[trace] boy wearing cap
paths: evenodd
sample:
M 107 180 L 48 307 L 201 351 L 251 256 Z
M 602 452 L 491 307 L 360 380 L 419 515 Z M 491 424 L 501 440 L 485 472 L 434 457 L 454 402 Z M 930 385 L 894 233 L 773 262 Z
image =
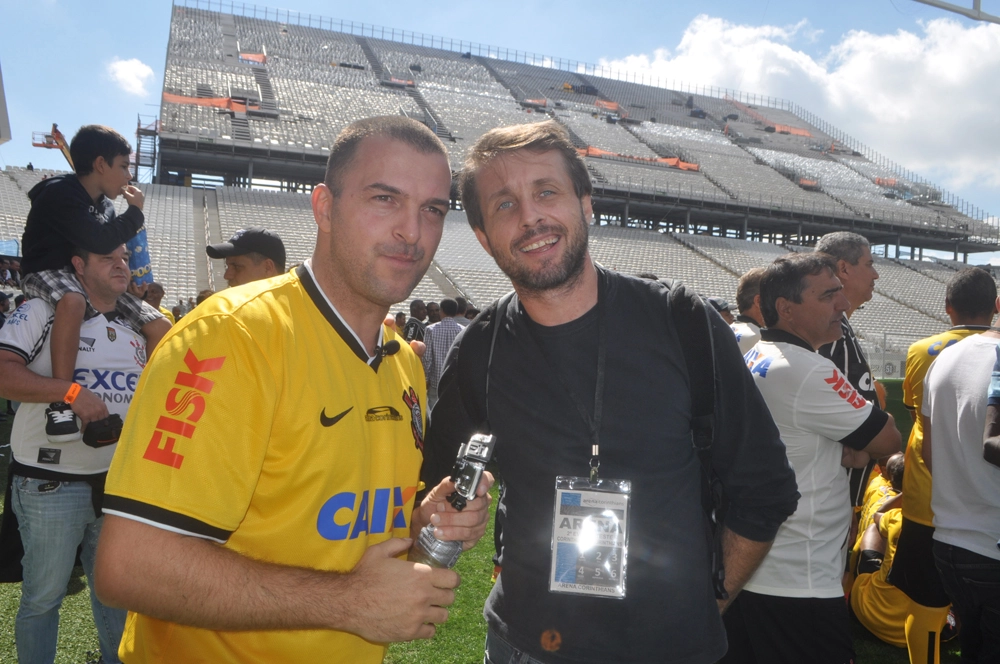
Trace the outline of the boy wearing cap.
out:
M 206 252 L 210 258 L 217 259 L 224 258 L 226 265 L 224 277 L 230 287 L 237 286 L 283 274 L 285 270 L 286 254 L 284 244 L 278 235 L 264 228 L 250 228 L 237 231 L 228 242 L 206 246 Z

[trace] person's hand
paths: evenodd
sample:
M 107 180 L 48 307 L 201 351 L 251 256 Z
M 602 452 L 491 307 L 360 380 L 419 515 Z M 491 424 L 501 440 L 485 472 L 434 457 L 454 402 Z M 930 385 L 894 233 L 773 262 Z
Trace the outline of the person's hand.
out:
M 82 423 L 81 431 L 85 428 L 88 423 L 101 420 L 109 416 L 109 412 L 106 405 L 103 400 L 94 393 L 86 388 L 82 388 L 74 401 L 70 406 L 73 411 L 80 419 Z
M 408 538 L 394 538 L 368 548 L 350 574 L 350 592 L 359 599 L 352 603 L 352 621 L 349 627 L 350 631 L 370 641 L 382 643 L 432 638 L 436 632 L 435 624 L 445 623 L 449 615 L 446 607 L 454 603 L 455 591 L 461 581 L 458 574 L 451 570 L 432 568 L 423 564 L 401 560 L 396 557 L 406 551 L 413 542 Z
M 141 210 L 143 208 L 144 200 L 144 193 L 136 187 L 132 185 L 127 185 L 122 188 L 122 194 L 128 204 L 135 206 Z
M 140 299 L 145 300 L 149 285 L 148 283 L 140 284 L 136 283 L 134 279 L 131 279 L 128 284 L 127 291 L 134 296 Z
M 423 341 L 414 340 L 409 342 L 410 347 L 419 358 L 422 358 L 426 350 L 426 346 Z
M 461 512 L 457 510 L 445 499 L 456 490 L 451 478 L 446 478 L 429 492 L 415 512 L 412 522 L 415 526 L 429 523 L 435 526 L 435 537 L 441 541 L 449 540 L 462 541 L 464 551 L 472 548 L 484 534 L 489 517 L 489 508 L 492 498 L 488 493 L 494 482 L 492 474 L 487 471 L 483 475 L 477 488 L 475 500 L 469 501 Z
M 861 469 L 865 468 L 871 459 L 869 454 L 860 450 L 855 450 L 846 446 L 842 446 L 842 456 L 841 463 L 842 467 L 848 468 Z

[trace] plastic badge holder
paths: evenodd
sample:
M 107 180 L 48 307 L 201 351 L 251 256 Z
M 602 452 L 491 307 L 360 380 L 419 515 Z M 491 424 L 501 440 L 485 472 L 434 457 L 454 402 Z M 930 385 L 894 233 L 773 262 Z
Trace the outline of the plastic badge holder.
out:
M 627 480 L 599 479 L 593 482 L 587 478 L 558 476 L 556 480 L 556 493 L 553 518 L 551 567 L 549 585 L 550 592 L 622 599 L 626 597 L 626 585 L 631 483 Z

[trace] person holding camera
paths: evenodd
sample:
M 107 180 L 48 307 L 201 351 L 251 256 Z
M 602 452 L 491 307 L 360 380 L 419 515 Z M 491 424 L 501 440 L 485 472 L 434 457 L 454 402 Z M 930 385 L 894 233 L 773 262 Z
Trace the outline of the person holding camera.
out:
M 715 663 L 727 646 L 720 613 L 728 599 L 716 599 L 700 460 L 692 444 L 693 397 L 685 347 L 668 307 L 671 290 L 666 284 L 627 276 L 595 265 L 588 251 L 588 222 L 592 219 L 591 184 L 586 167 L 564 130 L 553 121 L 491 130 L 471 150 L 461 185 L 464 208 L 478 240 L 513 283 L 516 294 L 487 309 L 458 336 L 449 354 L 426 445 L 422 478 L 429 486 L 448 474 L 459 447 L 482 425 L 496 436 L 494 455 L 503 484 L 497 518 L 500 573 L 484 609 L 488 627 L 485 663 L 654 662 Z M 710 465 L 724 486 L 730 507 L 721 529 L 726 594 L 732 599 L 768 549 L 780 524 L 795 509 L 797 489 L 776 429 L 746 369 L 733 334 L 717 312 L 701 304 L 701 326 L 715 341 L 691 361 L 715 369 L 718 396 Z

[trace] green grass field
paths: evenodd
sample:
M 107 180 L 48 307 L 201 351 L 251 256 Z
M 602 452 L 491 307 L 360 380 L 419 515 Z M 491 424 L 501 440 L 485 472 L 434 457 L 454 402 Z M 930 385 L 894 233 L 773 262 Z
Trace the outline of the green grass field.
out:
M 480 545 L 463 555 L 457 566 L 462 582 L 448 622 L 439 627 L 433 640 L 398 644 L 390 646 L 386 660 L 388 664 L 473 664 L 481 662 L 486 629 L 482 613 L 483 602 L 491 587 L 492 559 L 492 525 Z M 89 592 L 82 570 L 78 568 L 74 571 L 62 609 L 56 664 L 83 664 L 96 659 L 98 644 L 89 606 Z M 20 596 L 20 584 L 0 584 L 0 662 L 15 662 L 14 621 Z M 855 622 L 854 636 L 858 664 L 908 664 L 906 651 L 884 644 Z M 957 643 L 946 644 L 941 660 L 945 664 L 958 664 Z M 6 447 L 0 450 L 0 480 L 6 481 L 10 450 Z M 0 445 L 6 445 L 9 439 L 11 421 L 0 423 Z

